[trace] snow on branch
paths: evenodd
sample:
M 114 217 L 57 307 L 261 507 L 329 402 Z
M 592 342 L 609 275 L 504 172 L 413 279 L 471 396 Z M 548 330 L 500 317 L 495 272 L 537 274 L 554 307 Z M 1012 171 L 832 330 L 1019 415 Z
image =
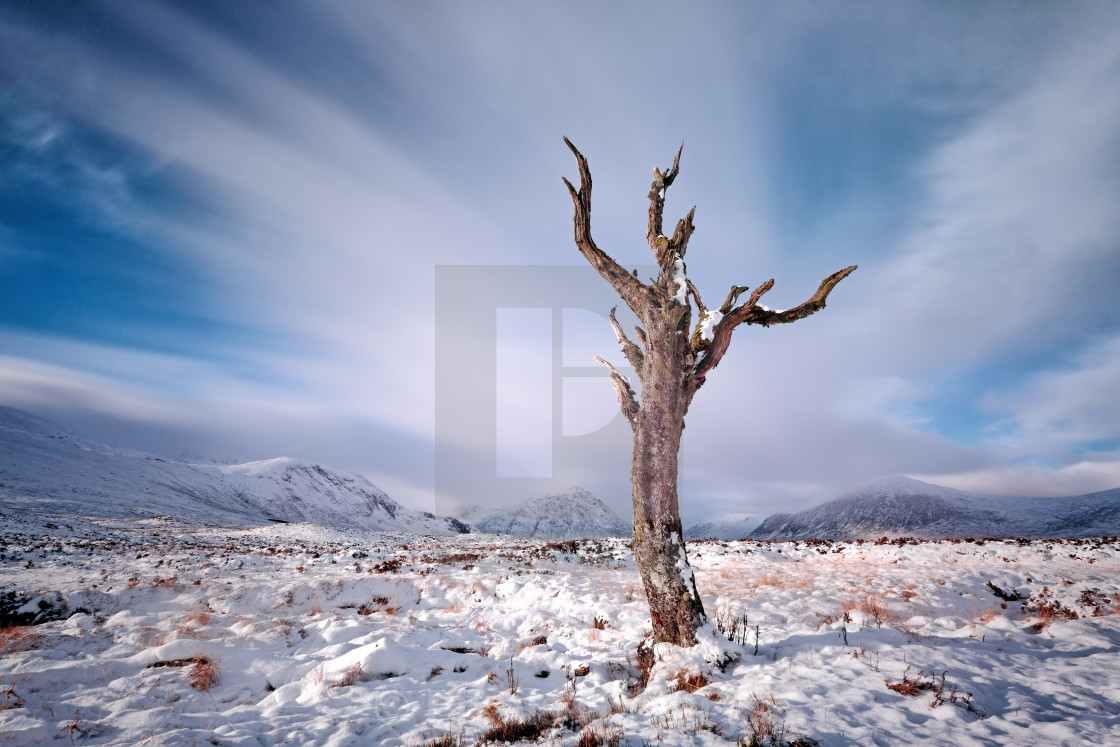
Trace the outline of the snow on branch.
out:
M 735 286 L 724 305 L 729 309 L 710 331 L 711 337 L 710 343 L 704 335 L 694 335 L 693 349 L 705 349 L 706 353 L 697 363 L 693 373 L 696 388 L 702 385 L 708 372 L 718 364 L 728 348 L 733 330 L 740 324 L 757 324 L 765 326 L 782 323 L 791 323 L 825 308 L 827 297 L 835 286 L 858 267 L 853 265 L 836 272 L 823 280 L 815 293 L 807 301 L 789 310 L 773 310 L 759 304 L 760 298 L 773 287 L 774 279 L 769 280 L 753 292 L 746 303 L 736 308 L 730 308 L 746 288 Z
M 685 263 L 682 259 L 674 259 L 672 266 L 672 273 L 669 279 L 667 287 L 676 288 L 670 297 L 673 301 L 683 306 L 687 304 L 688 290 L 688 286 Z M 665 275 L 665 268 L 663 268 L 662 275 Z
M 814 313 L 824 308 L 827 297 L 835 286 L 858 267 L 853 265 L 843 269 L 824 279 L 816 292 L 810 299 L 798 306 L 788 310 L 781 311 L 768 309 L 756 303 L 746 314 L 743 323 L 752 324 L 760 324 L 765 326 L 781 323 L 791 323 Z

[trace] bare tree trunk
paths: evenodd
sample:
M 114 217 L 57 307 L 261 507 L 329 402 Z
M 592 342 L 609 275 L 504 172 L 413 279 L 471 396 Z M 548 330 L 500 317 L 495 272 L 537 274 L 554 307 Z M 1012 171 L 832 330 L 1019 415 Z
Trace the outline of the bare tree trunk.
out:
M 643 387 L 640 404 L 628 381 L 607 361 L 596 358 L 607 367 L 623 413 L 634 432 L 632 471 L 634 554 L 649 599 L 655 641 L 691 647 L 706 616 L 685 551 L 678 502 L 678 456 L 685 415 L 693 397 L 727 350 L 733 329 L 741 324 L 769 325 L 796 321 L 823 308 L 832 287 L 857 268 L 851 266 L 825 279 L 814 296 L 800 306 L 784 311 L 773 311 L 757 303 L 773 285 L 772 279 L 755 290 L 744 305 L 735 306 L 746 287 L 734 286 L 719 310 L 708 311 L 686 273 L 684 258 L 692 232 L 695 207 L 676 226 L 671 238 L 663 235 L 662 221 L 665 193 L 678 173 L 680 150 L 672 166 L 664 172 L 654 168 L 655 178 L 650 190 L 647 240 L 659 266 L 659 277 L 644 285 L 595 244 L 590 232 L 590 199 L 592 184 L 587 161 L 566 138 L 580 171 L 580 190 L 564 179 L 573 200 L 575 241 L 583 256 L 615 289 L 644 325 L 635 329 L 640 345 L 629 340 L 611 310 L 610 319 L 623 353 L 638 375 Z M 693 330 L 690 298 L 695 302 L 699 318 Z
M 681 356 L 663 357 L 652 352 L 647 357 L 642 397 L 635 431 L 631 478 L 634 510 L 634 554 L 649 600 L 655 641 L 690 646 L 696 642 L 694 634 L 707 618 L 685 552 L 678 502 L 678 454 L 689 398 L 684 387 L 687 372 L 673 364 L 681 360 Z M 667 336 L 658 333 L 647 324 L 651 352 L 662 345 L 679 345 L 684 336 L 673 333 Z

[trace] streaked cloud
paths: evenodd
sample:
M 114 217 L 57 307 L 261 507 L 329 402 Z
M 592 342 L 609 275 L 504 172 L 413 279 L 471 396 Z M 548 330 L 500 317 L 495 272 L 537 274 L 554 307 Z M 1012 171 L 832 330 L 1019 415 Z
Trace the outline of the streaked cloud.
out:
M 793 306 L 839 266 L 859 264 L 821 315 L 785 329 L 740 329 L 730 353 L 696 400 L 684 440 L 684 510 L 702 515 L 740 496 L 744 512 L 806 505 L 883 473 L 907 473 L 1007 492 L 1027 484 L 1076 493 L 1115 474 L 1117 433 L 1111 389 L 1120 316 L 1112 297 L 1120 274 L 1117 162 L 1120 16 L 1107 7 L 1084 5 L 1010 13 L 1006 7 L 774 4 L 512 6 L 502 3 L 415 5 L 274 3 L 267 13 L 243 3 L 153 3 L 11 6 L 0 12 L 0 190 L 0 310 L 0 401 L 171 450 L 286 453 L 365 472 L 399 498 L 422 506 L 430 494 L 434 411 L 434 269 L 439 264 L 548 264 L 580 261 L 571 243 L 571 205 L 558 177 L 575 172 L 559 137 L 569 135 L 590 159 L 596 181 L 594 223 L 598 243 L 630 267 L 650 261 L 642 239 L 650 166 L 664 166 L 684 139 L 681 177 L 669 194 L 668 216 L 699 206 L 688 270 L 710 301 L 731 286 L 778 279 L 768 304 Z M 625 513 L 626 483 L 601 453 L 573 475 Z M 508 392 L 513 402 L 539 395 L 528 389 Z

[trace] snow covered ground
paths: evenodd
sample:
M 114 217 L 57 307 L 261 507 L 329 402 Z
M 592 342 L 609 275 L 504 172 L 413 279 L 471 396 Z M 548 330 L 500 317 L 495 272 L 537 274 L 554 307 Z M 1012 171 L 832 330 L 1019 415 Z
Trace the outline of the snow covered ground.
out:
M 738 658 L 721 668 L 708 662 L 722 648 L 711 638 L 691 652 L 657 646 L 647 686 L 640 693 L 637 645 L 648 628 L 648 608 L 625 540 L 555 543 L 476 535 L 436 538 L 290 524 L 222 529 L 186 526 L 165 520 L 82 519 L 26 511 L 0 519 L 0 608 L 4 615 L 57 620 L 0 632 L 0 744 L 29 744 L 468 744 L 538 726 L 541 744 L 722 745 L 781 737 L 782 743 L 835 745 L 1120 744 L 1120 541 L 856 543 L 732 542 L 688 543 L 707 610 L 736 641 L 721 647 Z

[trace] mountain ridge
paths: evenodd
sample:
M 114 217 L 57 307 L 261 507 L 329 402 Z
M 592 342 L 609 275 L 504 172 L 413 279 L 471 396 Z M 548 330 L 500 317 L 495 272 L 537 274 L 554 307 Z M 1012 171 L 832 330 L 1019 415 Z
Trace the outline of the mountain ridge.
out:
M 362 476 L 341 474 L 314 462 L 284 457 L 241 464 L 187 463 L 118 448 L 66 430 L 52 422 L 10 407 L 0 407 L 0 510 L 30 508 L 71 514 L 134 518 L 168 515 L 197 522 L 240 525 L 274 522 L 310 522 L 333 526 L 427 534 L 462 534 L 470 529 L 458 520 L 406 509 Z
M 480 532 L 492 534 L 506 534 L 535 539 L 578 539 L 617 536 L 629 537 L 633 531 L 631 525 L 619 517 L 604 503 L 588 491 L 578 486 L 573 486 L 564 491 L 529 498 L 516 505 L 494 509 L 477 506 L 464 506 L 454 513 L 455 518 L 468 523 Z
M 767 517 L 759 515 L 736 515 L 740 518 L 723 518 L 705 521 L 687 526 L 684 530 L 683 535 L 686 540 L 706 539 L 733 540 L 748 537 L 763 523 Z
M 1048 498 L 985 495 L 957 490 L 902 476 L 893 476 L 878 480 L 819 505 L 795 513 L 779 513 L 768 516 L 749 536 L 759 539 L 790 539 L 817 538 L 842 539 L 875 538 L 886 535 L 912 535 L 926 538 L 1001 537 L 1080 537 L 1120 534 L 1120 488 L 1080 495 Z
M 633 528 L 596 497 L 578 486 L 503 508 L 463 507 L 451 518 L 406 509 L 361 475 L 345 475 L 311 461 L 284 457 L 234 464 L 213 460 L 179 461 L 112 446 L 63 428 L 53 422 L 10 407 L 0 406 L 0 511 L 31 507 L 64 513 L 140 518 L 166 514 L 203 523 L 241 524 L 306 521 L 325 525 L 428 534 L 464 533 L 473 525 L 477 531 L 545 539 L 630 536 Z M 881 536 L 958 537 L 1077 537 L 1120 535 L 1120 488 L 1075 496 L 1039 498 L 970 493 L 902 476 L 885 477 L 803 511 L 705 522 L 685 528 L 684 539 L 873 539 Z

